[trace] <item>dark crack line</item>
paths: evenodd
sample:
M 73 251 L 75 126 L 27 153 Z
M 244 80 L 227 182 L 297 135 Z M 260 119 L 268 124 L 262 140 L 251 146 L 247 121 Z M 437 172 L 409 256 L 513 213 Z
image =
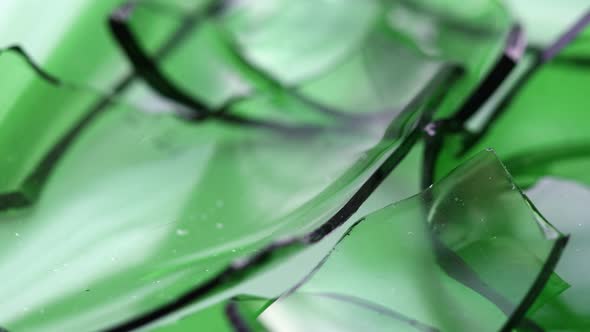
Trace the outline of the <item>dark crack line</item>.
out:
M 436 165 L 446 134 L 452 132 L 456 132 L 462 129 L 466 121 L 493 95 L 514 69 L 518 60 L 522 57 L 524 50 L 524 33 L 520 26 L 514 26 L 511 30 L 507 38 L 506 44 L 503 54 L 470 96 L 459 108 L 456 113 L 449 118 L 430 123 L 424 127 L 425 140 L 426 144 L 423 156 L 423 166 L 421 180 L 421 188 L 425 189 L 433 184 L 435 177 Z
M 398 165 L 420 138 L 420 131 L 416 128 L 396 151 L 387 160 L 359 189 L 345 205 L 331 218 L 317 229 L 306 236 L 306 243 L 315 243 L 319 241 L 346 222 L 360 207 L 363 203 L 385 179 L 391 172 Z
M 239 309 L 239 304 L 232 298 L 225 307 L 225 315 L 227 318 L 234 331 L 235 332 L 253 332 L 254 330 L 250 328 L 247 319 L 243 318 L 243 317 Z
M 163 96 L 176 101 L 188 107 L 192 110 L 197 113 L 197 116 L 203 116 L 209 113 L 207 106 L 189 96 L 190 95 L 167 80 L 163 79 L 163 75 L 154 61 L 148 57 L 128 25 L 136 7 L 136 2 L 130 2 L 120 7 L 112 13 L 108 20 L 110 28 L 118 43 L 132 63 L 137 73 L 155 90 Z M 203 19 L 216 12 L 218 1 L 214 1 L 203 11 L 199 11 L 195 14 L 189 16 L 190 28 L 202 22 Z
M 431 232 L 431 239 L 436 256 L 437 263 L 448 276 L 481 295 L 498 308 L 506 315 L 510 315 L 514 311 L 515 307 L 511 302 L 481 279 L 477 272 L 472 269 L 460 256 L 443 243 L 435 232 Z
M 498 88 L 506 79 L 515 67 L 517 62 L 521 59 L 524 51 L 525 37 L 524 32 L 521 27 L 517 25 L 512 28 L 508 36 L 507 44 L 502 55 L 491 70 L 466 101 L 452 117 L 452 122 L 462 125 L 466 120 L 476 113 L 483 104 L 496 92 Z
M 343 208 L 331 219 L 317 230 L 302 238 L 295 238 L 281 242 L 276 242 L 265 248 L 256 255 L 245 260 L 234 263 L 216 277 L 186 293 L 176 300 L 106 331 L 127 331 L 141 327 L 167 315 L 193 302 L 199 298 L 208 294 L 220 285 L 230 281 L 238 281 L 246 277 L 245 273 L 249 270 L 267 262 L 278 250 L 309 245 L 320 240 L 340 225 L 344 223 L 349 216 L 357 210 L 353 207 L 357 204 L 355 198 L 362 200 L 368 190 L 372 192 L 376 185 L 380 184 L 386 175 L 384 169 L 389 171 L 399 163 L 403 154 L 398 152 L 403 150 L 405 154 L 409 151 L 409 147 L 413 146 L 420 136 L 420 129 L 415 129 L 408 139 L 404 141 L 407 145 L 404 149 L 400 147 L 364 185 L 374 188 L 372 190 L 363 186 Z M 537 281 L 544 282 L 540 276 Z M 522 304 L 519 309 L 523 308 Z
M 522 92 L 524 87 L 537 71 L 541 64 L 539 54 L 535 53 L 536 58 L 534 63 L 531 67 L 527 68 L 524 74 L 517 78 L 513 88 L 502 100 L 486 122 L 481 130 L 476 133 L 471 134 L 467 133 L 463 139 L 463 145 L 458 153 L 459 157 L 463 155 L 474 146 L 484 137 L 485 137 L 495 124 L 497 119 L 501 117 L 509 108 L 514 101 Z M 459 132 L 465 129 L 453 130 Z
M 21 56 L 35 72 L 37 75 L 49 83 L 57 86 L 61 86 L 62 84 L 61 80 L 46 71 L 34 61 L 32 57 L 19 45 L 13 45 L 0 50 L 0 55 L 5 52 L 14 52 Z
M 569 234 L 556 240 L 548 258 L 539 274 L 525 297 L 521 302 L 500 331 L 501 332 L 510 332 L 522 322 L 528 327 L 537 328 L 537 331 L 543 331 L 543 329 L 530 320 L 526 319 L 526 314 L 528 310 L 534 303 L 537 298 L 541 293 L 553 272 L 562 253 L 569 240 Z
M 423 166 L 421 178 L 421 188 L 425 189 L 433 184 L 435 178 L 436 164 L 447 133 L 459 131 L 467 120 L 476 113 L 497 90 L 515 68 L 516 64 L 521 58 L 524 52 L 525 44 L 525 37 L 524 32 L 520 26 L 516 25 L 511 30 L 507 37 L 505 48 L 502 55 L 494 66 L 469 97 L 449 119 L 438 120 L 437 122 L 430 123 L 424 127 L 425 141 L 426 142 L 423 154 Z
M 429 208 L 428 204 L 433 201 L 432 192 L 426 188 L 424 191 L 424 198 L 421 202 L 423 207 L 425 219 L 430 230 L 430 239 L 436 262 L 444 273 L 461 284 L 477 293 L 501 310 L 507 317 L 512 317 L 518 309 L 507 298 L 490 286 L 481 278 L 477 272 L 470 267 L 468 263 L 463 260 L 464 259 L 446 245 L 439 237 L 436 231 L 433 230 L 432 225 L 427 218 Z M 525 318 L 524 322 L 531 328 L 537 330 L 541 328 L 535 323 Z
M 282 241 L 278 241 L 269 245 L 261 250 L 256 254 L 243 260 L 236 261 L 216 276 L 186 292 L 172 301 L 167 303 L 139 316 L 115 326 L 104 330 L 109 332 L 122 331 L 131 331 L 143 327 L 180 309 L 191 304 L 197 299 L 201 298 L 210 294 L 218 287 L 225 284 L 236 284 L 242 281 L 248 277 L 248 271 L 253 268 L 261 266 L 270 261 L 279 250 L 297 249 L 304 245 L 300 239 L 295 238 Z
M 425 145 L 422 156 L 423 156 L 422 169 L 420 181 L 420 185 L 423 190 L 431 186 L 435 182 L 436 167 L 436 163 L 444 142 L 446 136 L 444 134 L 447 124 L 448 123 L 443 120 L 432 122 L 423 127 Z
M 235 262 L 215 277 L 204 283 L 197 286 L 170 302 L 116 326 L 105 330 L 109 332 L 130 331 L 146 325 L 178 310 L 209 294 L 222 285 L 242 281 L 248 276 L 248 271 L 269 262 L 278 251 L 301 248 L 316 243 L 346 221 L 358 208 L 364 200 L 383 180 L 391 170 L 395 168 L 416 142 L 420 136 L 418 130 L 414 130 L 403 146 L 398 148 L 361 188 L 353 198 L 346 203 L 327 223 L 321 226 L 315 231 L 301 238 L 297 237 L 275 242 L 259 251 L 256 255 Z
M 446 274 L 453 279 L 476 292 L 498 307 L 508 318 L 503 326 L 506 327 L 501 331 L 509 331 L 517 325 L 528 328 L 531 331 L 544 331 L 539 325 L 525 317 L 527 311 L 539 295 L 551 274 L 567 242 L 568 237 L 562 237 L 556 240 L 553 246 L 550 254 L 529 290 L 521 301 L 517 305 L 513 304 L 501 294 L 484 282 L 476 272 L 458 255 L 444 244 L 434 232 L 431 232 L 431 239 L 437 263 Z M 311 276 L 323 266 L 335 249 L 332 249 L 328 255 L 300 282 L 292 289 L 283 295 L 286 296 L 292 294 L 300 287 L 311 278 Z M 425 210 L 427 208 L 428 201 L 432 201 L 431 193 L 427 188 L 424 193 L 426 197 L 422 201 Z M 355 229 L 363 220 L 362 218 L 349 228 L 347 232 L 338 242 L 339 243 Z M 534 206 L 530 206 L 538 212 Z M 523 198 L 528 200 L 525 195 Z
M 486 135 L 494 125 L 497 119 L 501 117 L 509 108 L 517 97 L 521 94 L 526 83 L 545 65 L 551 63 L 572 63 L 578 65 L 579 58 L 570 59 L 570 58 L 559 59 L 559 54 L 564 48 L 575 40 L 579 35 L 590 23 L 590 10 L 584 15 L 570 27 L 570 28 L 548 47 L 542 50 L 532 47 L 530 51 L 535 55 L 536 59 L 532 66 L 518 79 L 514 87 L 509 94 L 505 96 L 481 131 L 472 135 L 466 135 L 463 147 L 459 154 L 464 154 Z M 590 60 L 586 63 L 590 64 Z
M 391 172 L 402 160 L 421 137 L 421 127 L 426 120 L 420 120 L 398 148 L 385 162 L 359 189 L 352 197 L 341 209 L 341 210 L 320 227 L 306 236 L 307 241 L 313 243 L 322 239 L 328 234 L 340 226 L 359 209 L 362 204 L 386 178 Z M 435 96 L 432 102 L 435 104 L 439 104 L 446 94 L 440 90 L 441 94 Z M 425 93 L 433 88 L 438 88 L 438 80 L 434 80 L 436 83 L 431 87 L 426 89 L 421 93 Z M 419 101 L 423 97 L 418 97 L 414 99 Z M 453 76 L 453 71 L 447 74 Z

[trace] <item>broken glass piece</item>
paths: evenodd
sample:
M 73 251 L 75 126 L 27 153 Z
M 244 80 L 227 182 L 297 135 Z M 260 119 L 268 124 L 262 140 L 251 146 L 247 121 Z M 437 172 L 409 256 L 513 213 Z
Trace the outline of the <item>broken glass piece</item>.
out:
M 331 219 L 326 232 L 344 222 L 358 207 L 407 152 L 418 137 L 415 122 L 403 123 L 393 135 L 387 123 L 375 123 L 342 131 L 327 130 L 311 135 L 299 136 L 271 131 L 261 131 L 219 122 L 188 123 L 165 114 L 148 114 L 135 111 L 123 104 L 112 103 L 108 111 L 92 121 L 63 156 L 49 178 L 34 208 L 2 217 L 0 274 L 7 275 L 18 268 L 20 277 L 3 282 L 2 292 L 10 301 L 0 303 L 0 321 L 9 329 L 42 329 L 77 330 L 86 326 L 107 328 L 172 303 L 195 287 L 206 285 L 238 257 L 249 256 L 278 238 L 309 232 Z M 22 267 L 22 263 L 40 255 L 45 258 L 37 264 Z M 69 314 L 74 307 L 78 314 L 74 318 Z M 212 284 L 223 285 L 224 280 Z
M 359 221 L 341 241 L 322 265 L 294 291 L 287 294 L 268 308 L 260 317 L 261 322 L 272 325 L 274 331 L 280 331 L 299 326 L 302 332 L 322 325 L 322 331 L 339 331 L 363 327 L 367 330 L 434 331 L 488 331 L 509 330 L 521 321 L 526 311 L 547 282 L 566 239 L 534 210 L 529 202 L 514 185 L 506 171 L 492 152 L 483 152 L 430 189 L 419 195 L 392 205 Z M 566 284 L 554 275 L 552 283 L 557 293 L 563 290 Z M 341 308 L 347 314 L 334 314 Z M 497 206 L 511 207 L 499 210 Z M 278 321 L 290 322 L 281 325 Z

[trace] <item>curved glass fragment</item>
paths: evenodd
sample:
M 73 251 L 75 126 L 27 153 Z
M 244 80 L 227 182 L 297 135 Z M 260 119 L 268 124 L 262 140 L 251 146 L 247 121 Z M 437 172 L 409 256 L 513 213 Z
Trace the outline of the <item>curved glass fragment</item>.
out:
M 451 133 L 443 134 L 440 156 L 436 163 L 437 177 L 441 176 L 460 161 L 484 147 L 494 147 L 520 186 L 533 188 L 532 195 L 542 212 L 562 217 L 564 223 L 556 222 L 559 228 L 571 234 L 573 246 L 563 254 L 562 267 L 557 270 L 572 287 L 562 294 L 544 299 L 526 314 L 545 330 L 552 331 L 587 331 L 590 312 L 585 304 L 587 300 L 586 274 L 583 269 L 583 244 L 586 224 L 582 215 L 575 213 L 585 206 L 581 202 L 585 196 L 578 188 L 588 186 L 590 179 L 587 171 L 589 163 L 587 143 L 590 138 L 584 124 L 588 121 L 587 110 L 589 104 L 584 87 L 588 85 L 587 59 L 590 55 L 587 41 L 589 32 L 590 12 L 577 11 L 575 19 L 568 22 L 569 28 L 544 49 L 530 48 L 514 74 L 488 104 L 477 114 L 466 122 L 463 130 L 456 134 Z M 562 185 L 555 184 L 550 192 L 547 186 L 547 177 L 572 182 L 566 191 Z M 537 21 L 537 30 L 543 30 L 548 28 Z M 545 193 L 539 197 L 537 187 L 544 188 Z M 540 5 L 536 9 L 550 11 L 551 5 L 544 9 Z M 554 201 L 548 201 L 545 197 L 552 197 Z M 546 22 L 553 21 L 545 17 Z
M 0 300 L 0 321 L 10 330 L 35 329 L 78 330 L 90 326 L 106 328 L 168 304 L 192 289 L 213 280 L 237 258 L 254 254 L 278 238 L 307 233 L 330 221 L 325 231 L 313 234 L 318 238 L 347 219 L 403 157 L 418 138 L 416 124 L 423 107 L 399 126 L 389 127 L 389 122 L 366 123 L 340 130 L 327 129 L 306 135 L 261 130 L 218 121 L 189 123 L 166 114 L 141 113 L 124 104 L 112 102 L 105 113 L 93 120 L 64 153 L 49 175 L 36 203 L 28 208 L 4 212 L 0 225 L 0 273 L 5 276 L 19 270 L 19 278 L 6 279 L 0 288 L 8 301 Z M 40 255 L 44 258 L 36 264 L 22 267 L 22 262 L 33 260 Z M 32 70 L 30 66 L 22 63 L 20 69 Z
M 508 331 L 519 323 L 543 287 L 553 290 L 553 297 L 568 286 L 551 272 L 565 243 L 565 238 L 540 216 L 512 182 L 510 177 L 492 152 L 483 152 L 456 170 L 446 178 L 421 194 L 394 204 L 359 221 L 339 243 L 323 264 L 294 290 L 286 294 L 269 307 L 258 319 L 274 331 L 356 331 L 360 330 L 383 331 Z M 525 324 L 536 324 L 525 319 Z
M 547 174 L 588 184 L 588 152 L 583 124 L 585 69 L 588 65 L 587 31 L 555 57 L 575 33 L 571 31 L 543 51 L 535 41 L 498 94 L 485 103 L 521 58 L 525 34 L 497 1 L 383 0 L 360 1 L 216 0 L 139 0 L 119 6 L 121 1 L 0 1 L 0 46 L 23 44 L 31 55 L 16 46 L 0 50 L 0 273 L 0 331 L 136 330 L 240 330 L 286 329 L 288 322 L 299 329 L 466 331 L 565 329 L 584 332 L 588 327 L 585 278 L 571 275 L 584 258 L 576 251 L 567 253 L 563 279 L 551 273 L 566 239 L 542 218 L 491 156 L 480 155 L 446 180 L 418 196 L 385 209 L 357 224 L 315 275 L 273 305 L 258 322 L 253 319 L 269 303 L 238 295 L 273 297 L 291 281 L 260 278 L 293 257 L 318 248 L 314 245 L 346 222 L 417 143 L 424 127 L 427 156 L 443 155 L 430 166 L 441 177 L 474 151 L 495 143 L 520 184 L 528 187 Z M 439 122 L 423 127 L 433 115 L 438 119 L 451 115 L 461 125 L 438 136 Z M 402 286 L 405 296 L 387 288 L 389 279 Z M 433 151 L 429 135 L 446 139 Z M 551 12 L 557 7 L 538 5 L 534 12 Z M 575 248 L 581 248 L 585 233 L 579 230 Z M 562 294 L 570 279 L 574 288 Z M 30 37 L 43 32 L 42 42 Z M 107 13 L 113 36 L 108 36 Z M 552 61 L 537 73 L 540 63 Z

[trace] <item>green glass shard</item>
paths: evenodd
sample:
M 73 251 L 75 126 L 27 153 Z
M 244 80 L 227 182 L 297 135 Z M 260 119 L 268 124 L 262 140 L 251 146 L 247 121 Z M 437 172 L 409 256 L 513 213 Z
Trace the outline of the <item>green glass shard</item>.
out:
M 417 1 L 393 1 L 394 7 L 391 18 L 391 22 L 401 29 L 413 31 L 411 37 L 418 40 L 428 40 L 427 46 L 437 53 L 461 65 L 463 69 L 463 75 L 449 95 L 438 108 L 436 118 L 445 117 L 458 111 L 469 99 L 489 73 L 497 69 L 498 63 L 506 55 L 511 56 L 507 51 L 507 45 L 512 44 L 515 32 L 518 40 L 523 40 L 525 32 L 521 31 L 517 22 L 513 21 L 508 11 L 497 1 L 457 2 L 445 2 L 426 0 Z
M 422 194 L 390 206 L 358 222 L 342 240 L 316 272 L 292 293 L 287 294 L 272 305 L 260 318 L 263 323 L 268 322 L 277 332 L 295 326 L 304 331 L 320 326 L 322 331 L 392 330 L 401 331 L 491 331 L 508 330 L 521 320 L 524 314 L 547 281 L 566 239 L 539 215 L 511 181 L 509 176 L 492 152 L 485 152 L 463 165 L 444 180 Z M 555 276 L 552 282 L 556 292 L 561 292 L 566 284 Z
M 590 138 L 582 125 L 587 117 L 585 111 L 589 104 L 582 87 L 587 85 L 587 59 L 589 55 L 587 40 L 590 29 L 586 28 L 590 19 L 590 14 L 574 10 L 575 17 L 558 29 L 561 35 L 553 38 L 552 44 L 544 41 L 530 48 L 514 74 L 493 99 L 474 117 L 468 120 L 462 133 L 445 135 L 440 158 L 437 163 L 437 176 L 441 176 L 455 165 L 460 158 L 465 158 L 484 147 L 495 147 L 520 186 L 529 187 L 547 176 L 573 180 L 582 185 L 587 185 L 588 151 L 586 142 Z M 564 254 L 563 265 L 570 267 L 557 270 L 573 286 L 558 297 L 551 293 L 551 287 L 544 290 L 544 295 L 528 313 L 529 317 L 543 328 L 552 331 L 586 331 L 589 312 L 582 303 L 586 302 L 584 275 L 579 268 L 583 263 L 579 253 L 572 249 Z M 557 185 L 553 202 L 540 201 L 541 211 L 555 211 L 553 215 L 567 216 L 580 208 L 570 207 L 569 200 L 579 200 L 576 190 L 562 191 Z M 562 229 L 571 233 L 575 247 L 580 248 L 580 243 L 584 241 L 584 217 L 577 215 L 576 228 L 570 227 L 575 220 L 571 217 L 563 217 L 570 222 L 557 225 Z M 548 31 L 547 26 L 529 23 L 535 32 Z M 548 5 L 535 7 L 555 15 L 555 6 Z M 587 8 L 587 4 L 577 3 L 582 6 Z M 564 200 L 565 195 L 572 197 Z M 540 44 L 544 49 L 537 49 Z

